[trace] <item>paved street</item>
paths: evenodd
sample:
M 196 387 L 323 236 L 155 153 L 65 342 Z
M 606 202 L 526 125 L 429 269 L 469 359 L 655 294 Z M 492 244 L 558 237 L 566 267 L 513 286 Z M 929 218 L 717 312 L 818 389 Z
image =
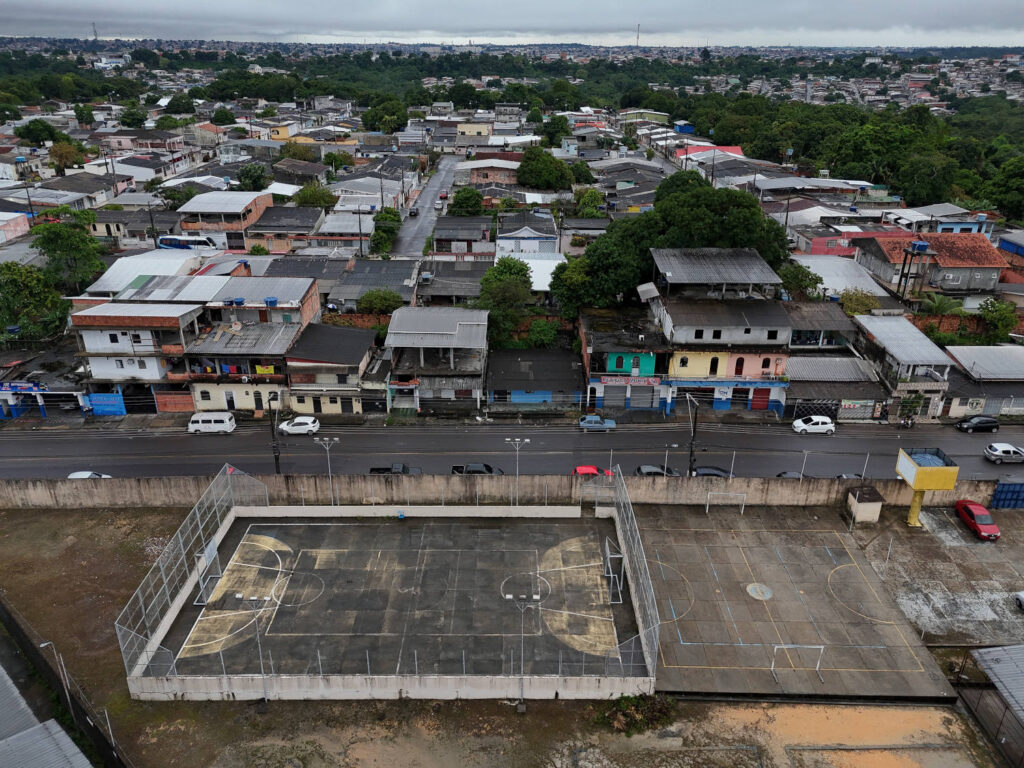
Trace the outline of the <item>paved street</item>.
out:
M 520 471 L 525 474 L 568 474 L 576 464 L 620 464 L 628 474 L 640 463 L 662 464 L 668 447 L 670 467 L 686 468 L 689 431 L 685 425 L 627 425 L 610 434 L 580 433 L 573 426 L 453 425 L 323 427 L 321 435 L 341 438 L 331 455 L 333 473 L 363 474 L 371 467 L 401 460 L 428 473 L 447 473 L 453 463 L 487 462 L 513 474 L 516 454 L 505 442 L 505 437 L 530 437 L 531 443 L 520 451 Z M 982 458 L 983 447 L 993 440 L 989 434 L 964 435 L 947 426 L 917 426 L 911 433 L 873 425 L 843 425 L 835 436 L 795 435 L 788 425 L 712 424 L 701 426 L 696 444 L 698 465 L 733 466 L 736 476 L 774 476 L 781 471 L 800 471 L 806 453 L 805 474 L 829 478 L 841 473 L 861 473 L 866 463 L 868 477 L 893 478 L 897 451 L 902 445 L 939 447 L 959 463 L 963 479 L 993 479 L 1006 475 L 1024 475 L 1024 467 L 992 465 Z M 86 469 L 123 477 L 214 473 L 226 461 L 253 473 L 273 472 L 269 426 L 243 425 L 229 436 L 185 434 L 180 428 L 147 432 L 119 429 L 75 429 L 48 431 L 0 431 L 0 477 L 58 477 Z M 282 448 L 281 466 L 284 473 L 326 473 L 325 452 L 307 437 L 287 437 Z M 1024 444 L 1024 426 L 1001 429 L 998 440 Z
M 459 158 L 451 155 L 444 155 L 438 162 L 437 170 L 421 191 L 415 204 L 420 214 L 416 217 L 407 217 L 404 222 L 396 239 L 392 253 L 392 257 L 413 258 L 421 258 L 425 240 L 433 231 L 438 213 L 434 208 L 434 204 L 442 190 L 451 188 L 454 174 L 454 170 Z

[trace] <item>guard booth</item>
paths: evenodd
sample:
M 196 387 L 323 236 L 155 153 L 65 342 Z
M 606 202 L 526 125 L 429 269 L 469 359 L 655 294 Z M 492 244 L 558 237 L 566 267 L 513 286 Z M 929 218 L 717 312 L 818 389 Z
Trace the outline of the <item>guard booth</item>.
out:
M 958 476 L 958 466 L 939 448 L 911 448 L 899 450 L 895 472 L 914 490 L 913 498 L 908 512 L 907 525 L 913 527 L 921 527 L 919 516 L 925 491 L 954 490 Z

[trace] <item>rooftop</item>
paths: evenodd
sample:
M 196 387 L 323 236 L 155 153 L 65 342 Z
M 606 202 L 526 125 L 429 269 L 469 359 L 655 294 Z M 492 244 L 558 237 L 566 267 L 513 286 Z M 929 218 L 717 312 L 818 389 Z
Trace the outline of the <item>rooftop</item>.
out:
M 201 335 L 186 347 L 186 355 L 232 356 L 283 356 L 288 351 L 303 329 L 300 323 L 255 323 L 250 325 L 244 324 L 237 331 L 230 325 L 216 325 L 207 333 Z
M 487 389 L 573 392 L 579 390 L 583 382 L 582 362 L 578 354 L 563 349 L 529 349 L 525 350 L 501 349 L 490 352 L 488 359 Z
M 490 259 L 469 261 L 430 261 L 422 263 L 420 271 L 421 281 L 417 292 L 423 296 L 441 296 L 478 297 L 480 292 L 480 282 L 486 271 L 492 267 L 494 262 Z M 429 283 L 423 280 L 424 276 L 430 274 Z
M 853 319 L 856 324 L 860 326 L 871 339 L 902 365 L 931 365 L 948 366 L 952 364 L 950 358 L 921 331 L 903 316 L 888 316 L 856 315 Z
M 809 301 L 803 302 L 789 301 L 782 305 L 789 316 L 794 330 L 816 330 L 850 332 L 855 330 L 855 326 L 837 302 L 827 301 Z
M 837 256 L 817 255 L 793 255 L 792 259 L 821 277 L 823 282 L 822 289 L 826 294 L 837 295 L 848 289 L 862 290 L 871 295 L 882 297 L 888 296 L 887 292 L 873 279 L 867 269 L 852 259 Z
M 538 234 L 554 236 L 556 232 L 556 227 L 553 218 L 546 216 L 539 216 L 527 211 L 521 211 L 514 213 L 499 216 L 497 231 L 499 238 L 514 234 L 527 227 Z
M 690 249 L 650 249 L 656 266 L 670 285 L 707 285 L 730 284 L 778 285 L 782 282 L 754 248 L 694 248 Z
M 851 241 L 854 245 L 873 251 L 894 264 L 902 264 L 905 249 L 914 241 L 924 241 L 928 243 L 930 260 L 942 268 L 972 268 L 976 267 L 1007 268 L 1008 264 L 999 251 L 983 233 L 920 233 L 903 237 L 873 238 L 856 238 Z
M 152 276 L 187 275 L 199 266 L 200 256 L 194 251 L 177 251 L 169 249 L 160 249 L 141 254 L 119 258 L 93 283 L 85 290 L 87 294 L 117 293 L 130 285 L 141 275 Z
M 301 361 L 327 363 L 339 365 L 358 366 L 374 343 L 377 331 L 371 329 L 347 328 L 317 324 L 308 324 L 297 341 L 290 349 L 287 356 L 289 361 Z
M 82 309 L 71 314 L 70 319 L 73 326 L 81 327 L 93 325 L 101 325 L 103 319 L 121 319 L 132 318 L 138 321 L 138 327 L 147 327 L 147 322 L 172 319 L 176 321 L 191 320 L 198 316 L 203 309 L 203 305 L 153 303 L 137 304 L 113 302 L 102 304 Z M 161 327 L 166 324 L 158 323 Z
M 1012 344 L 991 346 L 950 346 L 945 350 L 973 380 L 985 380 L 1024 381 L 1024 347 Z
M 387 289 L 395 291 L 407 302 L 411 302 L 416 288 L 417 261 L 411 260 L 379 260 L 353 258 L 341 262 L 346 268 L 335 276 L 335 284 L 329 294 L 329 302 L 355 302 L 367 292 L 376 289 Z
M 444 307 L 402 307 L 393 312 L 385 344 L 389 347 L 487 349 L 487 311 Z
M 297 232 L 304 233 L 312 231 L 324 216 L 323 212 L 320 208 L 300 207 L 272 206 L 265 209 L 259 219 L 246 230 L 250 232 Z
M 182 214 L 199 213 L 222 213 L 241 214 L 259 198 L 267 194 L 263 191 L 255 192 L 229 191 L 216 191 L 196 195 L 177 210 Z
M 815 355 L 794 355 L 789 357 L 786 363 L 786 373 L 791 381 L 840 382 L 864 382 L 877 380 L 877 374 L 873 365 L 870 361 L 854 357 L 826 357 Z
M 682 300 L 670 299 L 664 303 L 674 326 L 682 326 L 712 328 L 740 327 L 745 328 L 789 328 L 791 323 L 790 316 L 783 307 L 781 302 L 760 300 Z
M 1019 721 L 1024 721 L 1024 645 L 1014 645 L 974 650 L 972 653 L 978 665 L 996 687 L 1011 710 Z

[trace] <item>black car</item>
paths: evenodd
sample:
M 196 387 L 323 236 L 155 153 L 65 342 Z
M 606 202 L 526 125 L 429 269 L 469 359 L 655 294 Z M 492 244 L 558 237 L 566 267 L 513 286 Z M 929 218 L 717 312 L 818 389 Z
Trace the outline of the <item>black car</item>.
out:
M 959 430 L 967 433 L 980 432 L 989 432 L 996 433 L 999 429 L 999 423 L 994 417 L 988 416 L 975 416 L 956 422 L 955 427 Z
M 715 466 L 696 466 L 690 474 L 693 477 L 709 477 L 732 478 L 736 477 L 730 472 L 723 468 Z
M 411 217 L 418 217 L 419 213 L 418 208 L 411 208 L 408 215 Z

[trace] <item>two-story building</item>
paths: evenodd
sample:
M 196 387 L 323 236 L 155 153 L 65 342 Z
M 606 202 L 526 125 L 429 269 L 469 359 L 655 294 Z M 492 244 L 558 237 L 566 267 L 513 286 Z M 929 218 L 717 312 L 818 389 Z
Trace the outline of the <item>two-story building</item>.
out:
M 492 219 L 488 216 L 441 216 L 436 220 L 433 239 L 433 253 L 452 254 L 452 258 L 465 258 L 473 253 L 491 257 L 495 252 L 496 245 L 491 239 Z
M 1002 272 L 1009 266 L 1006 260 L 984 234 L 926 233 L 913 237 L 857 238 L 850 241 L 858 249 L 856 259 L 884 283 L 902 292 L 905 286 L 921 291 L 933 290 L 948 293 L 995 292 Z
M 558 241 L 557 230 L 553 217 L 540 215 L 525 211 L 499 216 L 496 241 L 496 250 L 499 255 L 513 255 L 517 253 L 557 252 Z
M 362 378 L 374 356 L 376 331 L 371 329 L 348 328 L 314 324 L 306 327 L 297 341 L 286 354 L 290 407 L 297 414 L 358 414 L 363 413 Z
M 499 159 L 481 159 L 461 162 L 456 166 L 453 179 L 454 185 L 505 184 L 513 185 L 517 183 L 519 162 Z
M 272 253 L 289 251 L 296 248 L 305 247 L 325 221 L 324 209 L 305 207 L 274 206 L 266 208 L 258 220 L 246 229 L 244 235 L 244 243 L 247 250 L 257 245 L 264 247 Z
M 256 224 L 267 208 L 273 205 L 272 194 L 264 192 L 220 191 L 196 195 L 178 209 L 181 219 L 181 230 L 187 234 L 201 234 L 213 238 L 218 247 L 241 250 L 245 248 L 245 231 Z

